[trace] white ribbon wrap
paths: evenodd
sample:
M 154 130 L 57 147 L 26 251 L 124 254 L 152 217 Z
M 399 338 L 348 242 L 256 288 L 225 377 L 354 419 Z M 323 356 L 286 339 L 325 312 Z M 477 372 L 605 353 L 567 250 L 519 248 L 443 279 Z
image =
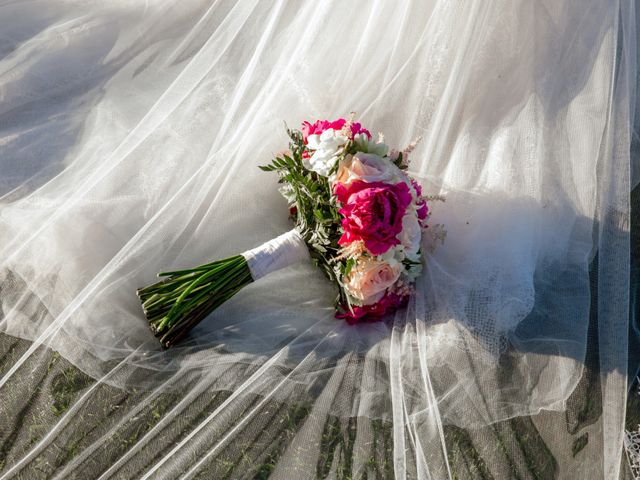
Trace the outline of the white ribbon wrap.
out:
M 297 230 L 294 229 L 242 254 L 247 261 L 254 282 L 270 273 L 294 264 L 304 261 L 308 261 L 310 258 L 307 246 L 303 239 Z

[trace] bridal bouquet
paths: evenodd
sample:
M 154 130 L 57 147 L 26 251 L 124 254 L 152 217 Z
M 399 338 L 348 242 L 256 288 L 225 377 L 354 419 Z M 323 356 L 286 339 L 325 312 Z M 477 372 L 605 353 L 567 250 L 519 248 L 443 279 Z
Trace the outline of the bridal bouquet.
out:
M 278 154 L 270 164 L 259 168 L 279 174 L 282 194 L 288 201 L 290 214 L 295 223 L 294 229 L 256 248 L 242 254 L 189 269 L 160 273 L 166 279 L 137 291 L 152 330 L 165 348 L 178 341 L 194 326 L 246 285 L 276 270 L 310 258 L 337 286 L 336 317 L 351 323 L 376 320 L 406 304 L 422 269 L 421 240 L 429 215 L 427 201 L 438 198 L 424 196 L 420 185 L 406 173 L 409 155 L 416 143 L 402 151 L 390 150 L 381 134 L 375 141 L 368 130 L 353 120 L 340 119 L 333 121 L 303 122 L 301 130 L 287 130 L 290 140 L 289 150 Z

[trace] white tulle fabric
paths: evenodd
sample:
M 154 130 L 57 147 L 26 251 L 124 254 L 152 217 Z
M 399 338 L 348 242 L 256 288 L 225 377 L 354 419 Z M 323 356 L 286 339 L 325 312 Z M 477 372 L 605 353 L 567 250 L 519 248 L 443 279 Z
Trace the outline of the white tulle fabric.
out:
M 141 478 L 191 478 L 239 429 L 223 420 L 250 398 L 307 405 L 313 417 L 376 418 L 393 423 L 393 471 L 396 478 L 446 478 L 451 474 L 443 434 L 444 425 L 472 428 L 544 410 L 562 410 L 582 373 L 590 314 L 597 313 L 603 410 L 602 455 L 594 460 L 597 478 L 618 479 L 627 387 L 629 228 L 629 191 L 638 181 L 638 168 L 630 160 L 636 79 L 635 12 L 631 1 L 430 0 L 393 2 L 373 1 L 60 1 L 0 2 L 0 330 L 35 342 L 0 379 L 0 394 L 45 343 L 103 384 L 177 393 L 185 398 L 170 414 L 177 417 L 193 397 L 213 388 L 230 392 L 228 399 L 176 445 L 146 465 Z M 274 175 L 257 169 L 288 142 L 281 123 L 297 126 L 302 120 L 345 116 L 353 110 L 367 127 L 384 132 L 388 144 L 401 147 L 422 136 L 409 167 L 429 194 L 444 194 L 446 202 L 432 204 L 432 224 L 445 224 L 447 242 L 427 255 L 425 273 L 409 306 L 387 322 L 350 326 L 333 318 L 334 288 L 310 262 L 283 269 L 249 286 L 198 326 L 181 346 L 164 352 L 147 327 L 134 290 L 153 281 L 158 271 L 186 267 L 243 252 L 292 229 Z M 272 478 L 305 478 L 299 465 L 313 464 L 321 435 L 308 420 L 274 467 Z M 101 478 L 118 478 L 118 467 L 136 455 L 137 447 L 130 450 Z M 259 421 L 259 407 L 242 412 L 242 425 Z M 597 299 L 590 295 L 589 265 L 597 278 Z M 229 432 L 212 447 L 205 439 L 220 431 Z M 70 463 L 61 478 L 68 478 L 79 463 Z

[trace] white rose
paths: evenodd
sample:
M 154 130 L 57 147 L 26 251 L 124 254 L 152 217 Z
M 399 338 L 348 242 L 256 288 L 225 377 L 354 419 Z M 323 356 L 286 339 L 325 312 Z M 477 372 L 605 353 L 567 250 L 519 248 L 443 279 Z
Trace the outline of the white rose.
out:
M 401 172 L 396 166 L 386 159 L 374 154 L 358 152 L 354 155 L 349 155 L 342 160 L 338 170 L 334 181 L 346 185 L 359 180 L 369 183 L 376 182 L 397 182 L 400 177 Z
M 347 137 L 343 135 L 341 131 L 337 131 L 333 129 L 327 129 L 319 135 L 317 134 L 307 136 L 307 147 L 315 152 L 309 158 L 304 160 L 305 167 L 323 176 L 328 176 L 330 170 L 337 160 L 338 155 L 341 148 L 348 141 Z
M 398 234 L 398 238 L 403 246 L 405 254 L 410 260 L 416 260 L 418 256 L 418 251 L 420 250 L 422 235 L 422 230 L 415 212 L 409 212 L 403 217 L 402 224 L 402 231 Z

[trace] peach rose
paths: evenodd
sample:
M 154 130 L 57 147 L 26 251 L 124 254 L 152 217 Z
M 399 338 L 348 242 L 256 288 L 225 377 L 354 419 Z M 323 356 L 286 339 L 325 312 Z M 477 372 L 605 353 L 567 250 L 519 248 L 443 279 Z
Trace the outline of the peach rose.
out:
M 395 178 L 398 169 L 389 161 L 377 155 L 373 154 L 359 152 L 354 155 L 347 155 L 341 163 L 335 177 L 334 183 L 340 183 L 346 185 L 359 180 L 367 183 L 380 182 L 389 182 Z
M 384 295 L 386 290 L 398 280 L 402 270 L 402 265 L 398 262 L 392 261 L 391 263 L 367 257 L 361 257 L 349 273 L 346 279 L 345 287 L 349 294 L 355 298 L 361 301 L 363 305 L 370 305 L 379 301 Z

